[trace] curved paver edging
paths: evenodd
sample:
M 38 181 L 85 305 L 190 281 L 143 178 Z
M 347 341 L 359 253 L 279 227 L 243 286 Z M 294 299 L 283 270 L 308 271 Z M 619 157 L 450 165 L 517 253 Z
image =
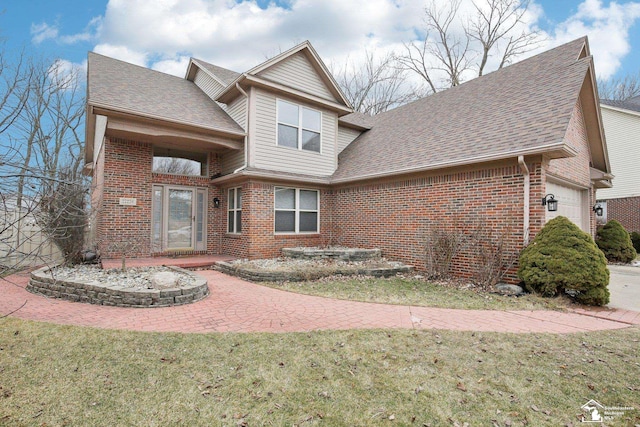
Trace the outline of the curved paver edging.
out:
M 299 271 L 260 271 L 241 268 L 231 263 L 219 261 L 215 265 L 215 269 L 230 275 L 254 282 L 268 282 L 297 281 L 316 280 L 329 275 L 341 275 L 345 276 L 356 275 L 362 275 L 378 277 L 389 277 L 394 276 L 399 273 L 407 273 L 412 271 L 414 267 L 409 265 L 402 265 L 395 267 L 366 267 L 355 269 L 339 269 L 333 270 L 329 273 L 319 271 L 315 272 Z
M 108 286 L 92 281 L 76 281 L 55 279 L 50 272 L 51 267 L 45 267 L 33 271 L 26 289 L 30 292 L 54 298 L 77 302 L 109 306 L 142 308 L 163 307 L 175 306 L 187 304 L 201 300 L 209 295 L 209 290 L 207 280 L 193 272 L 176 267 L 167 267 L 179 273 L 191 276 L 196 280 L 193 284 L 179 288 L 135 290 L 118 286 Z

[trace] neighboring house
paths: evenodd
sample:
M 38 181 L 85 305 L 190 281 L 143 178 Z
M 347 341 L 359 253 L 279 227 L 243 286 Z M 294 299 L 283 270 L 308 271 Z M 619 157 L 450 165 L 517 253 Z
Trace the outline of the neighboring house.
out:
M 36 220 L 37 204 L 25 197 L 21 203 L 22 208 L 18 209 L 15 197 L 4 198 L 0 203 L 0 271 L 5 268 L 33 266 L 58 263 L 63 260 L 62 253 L 41 228 Z
M 638 162 L 640 158 L 640 95 L 624 101 L 615 101 L 601 100 L 602 118 L 612 170 L 615 176 L 616 185 L 612 188 L 597 190 L 597 196 L 599 202 L 604 209 L 604 215 L 599 218 L 599 222 L 605 222 L 612 219 L 618 220 L 629 232 L 635 231 L 640 233 L 640 168 Z
M 94 179 L 93 206 L 98 209 L 94 228 L 102 256 L 115 256 L 114 243 L 132 241 L 135 256 L 178 254 L 222 253 L 243 258 L 277 257 L 283 247 L 336 245 L 381 248 L 386 257 L 411 263 L 419 270 L 425 269 L 425 238 L 432 229 L 467 229 L 479 221 L 495 236 L 502 234 L 509 251 L 516 254 L 552 215 L 566 215 L 587 232 L 595 232 L 594 189 L 610 185 L 610 170 L 602 130 L 593 63 L 585 37 L 476 79 L 374 117 L 355 114 L 322 60 L 307 41 L 241 74 L 193 58 L 190 62 L 184 80 L 93 53 L 88 56 L 88 78 L 86 170 Z M 472 246 L 455 259 L 455 273 L 470 276 L 478 249 Z M 559 200 L 558 212 L 548 212 L 541 200 L 550 192 Z M 187 167 L 177 174 L 175 166 Z

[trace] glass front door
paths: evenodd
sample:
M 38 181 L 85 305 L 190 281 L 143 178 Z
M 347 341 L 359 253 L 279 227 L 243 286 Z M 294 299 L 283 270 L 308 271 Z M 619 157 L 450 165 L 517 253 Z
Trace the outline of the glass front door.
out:
M 167 231 L 167 249 L 188 248 L 193 248 L 192 242 L 193 226 L 194 219 L 193 216 L 193 190 L 168 189 L 168 208 Z
M 206 250 L 206 189 L 179 187 L 172 187 L 157 185 L 153 189 L 152 230 L 152 247 L 155 252 L 161 252 L 167 250 Z

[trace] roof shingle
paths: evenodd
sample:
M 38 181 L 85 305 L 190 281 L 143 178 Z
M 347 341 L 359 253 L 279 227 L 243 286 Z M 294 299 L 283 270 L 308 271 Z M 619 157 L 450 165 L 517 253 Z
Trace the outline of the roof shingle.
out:
M 520 153 L 530 153 L 550 145 L 562 142 L 592 57 L 579 58 L 587 39 L 581 38 L 510 66 L 449 89 L 373 117 L 373 127 L 350 144 L 339 156 L 338 169 L 332 177 L 334 181 L 343 181 L 457 164 L 478 162 L 501 157 L 511 157 Z
M 88 58 L 88 104 L 113 108 L 114 110 L 154 117 L 171 121 L 219 131 L 240 134 L 244 131 L 231 117 L 192 82 L 187 80 L 90 52 Z

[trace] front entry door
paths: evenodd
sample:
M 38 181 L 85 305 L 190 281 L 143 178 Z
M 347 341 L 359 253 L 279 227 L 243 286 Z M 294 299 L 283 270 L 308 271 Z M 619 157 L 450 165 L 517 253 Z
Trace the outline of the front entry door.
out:
M 170 250 L 205 250 L 206 246 L 205 238 L 206 216 L 206 189 L 183 187 L 176 187 L 156 185 L 153 189 L 153 209 L 152 232 L 153 252 L 161 252 Z

